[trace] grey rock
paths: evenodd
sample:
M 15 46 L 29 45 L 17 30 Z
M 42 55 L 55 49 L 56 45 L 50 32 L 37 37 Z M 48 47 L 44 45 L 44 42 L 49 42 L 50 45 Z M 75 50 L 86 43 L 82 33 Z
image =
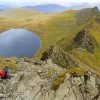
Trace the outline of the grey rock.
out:
M 41 65 L 39 61 L 39 65 L 36 64 L 32 62 L 25 62 L 27 61 L 23 59 L 21 60 L 20 60 L 17 66 L 17 70 L 16 71 L 9 80 L 0 80 L 0 100 L 100 100 L 100 79 L 94 74 L 90 71 L 88 71 L 82 76 L 74 76 L 69 73 L 66 73 L 63 83 L 60 84 L 57 90 L 53 90 L 52 87 L 54 80 L 60 76 L 58 75 L 66 71 L 61 67 L 60 67 L 55 64 L 53 64 L 51 60 L 48 60 L 48 62 Z

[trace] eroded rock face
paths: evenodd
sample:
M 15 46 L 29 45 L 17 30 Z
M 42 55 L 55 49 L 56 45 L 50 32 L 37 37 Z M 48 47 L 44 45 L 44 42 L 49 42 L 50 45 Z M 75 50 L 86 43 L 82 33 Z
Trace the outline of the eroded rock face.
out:
M 90 53 L 92 54 L 96 52 L 94 51 L 95 49 L 98 45 L 95 39 L 96 38 L 94 38 L 91 36 L 89 31 L 87 30 L 83 30 L 79 32 L 76 36 L 73 41 L 73 43 L 75 47 L 79 47 L 86 50 Z
M 64 72 L 66 70 L 59 67 L 51 62 L 50 60 L 46 62 L 48 63 L 42 63 L 40 61 L 35 64 L 35 62 L 27 63 L 29 62 L 19 62 L 17 67 L 18 67 L 14 75 L 13 74 L 9 80 L 0 80 L 0 100 L 100 100 L 100 80 L 96 75 L 89 71 L 85 72 L 85 74 L 81 76 L 75 76 L 71 74 L 67 73 L 64 79 L 64 82 L 60 84 L 57 90 L 53 90 L 52 88 L 53 82 L 58 76 L 59 74 Z M 39 64 L 41 63 L 41 65 Z
M 88 76 L 90 78 L 85 81 L 85 77 L 87 76 L 75 77 L 73 76 L 69 78 L 67 78 L 67 74 L 64 82 L 64 83 L 60 85 L 59 89 L 56 91 L 56 99 L 53 100 L 100 100 L 100 92 L 98 87 L 97 86 L 99 85 L 95 85 L 98 83 L 96 83 L 96 79 L 94 75 L 93 74 L 89 75 L 89 72 L 86 73 Z
M 72 55 L 68 53 L 68 55 L 66 52 L 59 48 L 55 46 L 51 46 L 45 53 L 44 51 L 42 58 L 41 56 L 41 60 L 45 61 L 50 58 L 51 60 L 52 58 L 53 63 L 54 63 L 64 68 L 69 69 L 73 66 L 78 66 L 78 63 L 77 63 Z

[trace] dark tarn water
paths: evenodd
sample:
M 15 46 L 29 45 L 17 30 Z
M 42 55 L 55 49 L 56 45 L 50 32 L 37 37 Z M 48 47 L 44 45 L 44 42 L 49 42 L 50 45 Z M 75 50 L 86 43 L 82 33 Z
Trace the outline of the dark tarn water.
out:
M 20 57 L 33 57 L 38 51 L 38 49 L 39 51 L 41 47 L 41 43 L 40 39 L 35 33 L 28 31 L 24 29 L 13 29 L 6 31 L 0 34 L 0 55 L 6 57 L 13 57 L 11 56 Z

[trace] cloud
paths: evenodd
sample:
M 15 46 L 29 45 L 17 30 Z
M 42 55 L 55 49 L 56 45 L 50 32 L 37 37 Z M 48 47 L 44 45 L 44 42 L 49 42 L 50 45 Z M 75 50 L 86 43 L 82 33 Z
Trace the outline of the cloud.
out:
M 40 3 L 46 2 L 51 3 L 77 3 L 80 2 L 78 3 L 82 2 L 80 3 L 86 2 L 95 3 L 96 2 L 100 2 L 100 0 L 0 0 L 0 2 L 18 2 L 16 3 L 21 2 L 27 2 Z
M 46 4 L 51 4 L 49 3 L 54 4 L 58 4 L 62 5 L 71 6 L 75 4 L 89 3 L 92 5 L 95 3 L 100 3 L 100 0 L 0 0 L 0 4 L 3 3 L 7 4 L 5 3 L 12 4 L 14 6 L 15 5 L 19 5 L 20 6 L 24 4 L 25 5 L 29 4 L 32 5 Z

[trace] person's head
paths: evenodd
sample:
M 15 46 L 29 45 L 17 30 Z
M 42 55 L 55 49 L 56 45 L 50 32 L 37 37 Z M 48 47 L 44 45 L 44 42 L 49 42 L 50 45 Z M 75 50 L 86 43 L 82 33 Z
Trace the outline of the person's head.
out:
M 8 69 L 8 66 L 5 66 L 5 69 Z

